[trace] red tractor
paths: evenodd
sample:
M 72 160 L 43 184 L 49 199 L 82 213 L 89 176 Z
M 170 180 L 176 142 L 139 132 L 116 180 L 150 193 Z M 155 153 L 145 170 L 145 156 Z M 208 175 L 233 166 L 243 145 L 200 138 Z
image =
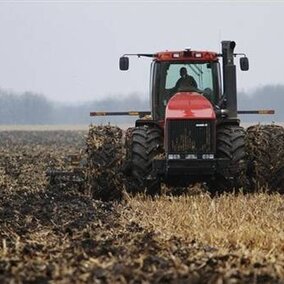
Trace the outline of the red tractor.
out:
M 268 187 L 273 191 L 283 192 L 284 184 L 284 128 L 276 125 L 260 125 L 252 126 L 246 131 L 240 126 L 239 113 L 266 114 L 273 114 L 274 110 L 237 111 L 236 67 L 234 57 L 240 56 L 240 68 L 244 71 L 249 69 L 248 58 L 243 54 L 234 53 L 235 41 L 222 41 L 222 53 L 189 50 L 160 52 L 155 54 L 128 54 L 120 58 L 120 70 L 129 70 L 129 55 L 152 58 L 150 87 L 151 111 L 115 112 L 91 112 L 91 116 L 120 115 L 136 115 L 140 117 L 132 128 L 123 133 L 119 127 L 91 125 L 87 139 L 87 159 L 85 168 L 80 169 L 82 181 L 86 180 L 90 192 L 93 192 L 93 196 L 104 200 L 111 200 L 120 197 L 124 188 L 132 192 L 147 192 L 151 194 L 159 193 L 162 183 L 171 186 L 184 187 L 197 182 L 206 184 L 208 189 L 212 192 L 237 189 L 246 185 L 253 190 Z M 73 176 L 77 173 L 52 170 L 48 172 L 53 180 Z M 125 136 L 125 145 L 123 145 L 123 136 Z M 222 73 L 220 63 L 222 57 Z
M 194 182 L 205 182 L 214 190 L 236 188 L 242 186 L 242 177 L 246 170 L 245 155 L 245 131 L 240 125 L 237 108 L 236 67 L 234 63 L 234 57 L 239 54 L 234 54 L 235 42 L 231 41 L 222 41 L 222 54 L 205 51 L 194 51 L 189 49 L 182 51 L 161 52 L 154 54 L 136 54 L 154 58 L 151 67 L 151 88 L 152 110 L 147 117 L 137 120 L 131 136 L 128 152 L 129 168 L 133 176 L 146 186 L 147 191 L 156 192 L 160 186 L 161 181 L 168 185 L 185 186 Z M 123 55 L 120 59 L 120 70 L 128 70 L 129 64 L 129 58 Z M 248 57 L 243 56 L 239 59 L 241 70 L 249 70 Z M 223 76 L 221 76 L 219 57 L 222 57 L 222 65 Z
M 222 41 L 222 54 L 206 51 L 195 51 L 188 49 L 181 51 L 169 51 L 152 54 L 127 54 L 120 58 L 120 70 L 129 70 L 129 60 L 128 56 L 149 57 L 153 58 L 151 66 L 150 95 L 151 99 L 151 112 L 120 112 L 102 113 L 92 112 L 90 116 L 103 115 L 139 115 L 140 119 L 136 120 L 135 127 L 128 131 L 126 166 L 125 172 L 136 180 L 136 185 L 139 190 L 143 189 L 153 194 L 158 191 L 162 182 L 171 186 L 186 186 L 192 183 L 199 182 L 206 183 L 211 190 L 216 191 L 243 187 L 247 167 L 245 145 L 245 130 L 240 125 L 238 113 L 273 113 L 273 111 L 237 111 L 236 65 L 234 63 L 234 57 L 240 56 L 240 69 L 246 72 L 249 68 L 248 58 L 243 54 L 234 53 L 235 41 Z M 220 65 L 220 58 L 222 58 L 222 73 Z

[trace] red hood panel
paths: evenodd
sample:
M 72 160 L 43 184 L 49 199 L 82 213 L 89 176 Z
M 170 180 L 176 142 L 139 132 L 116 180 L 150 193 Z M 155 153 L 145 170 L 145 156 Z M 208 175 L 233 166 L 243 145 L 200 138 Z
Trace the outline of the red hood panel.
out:
M 216 117 L 212 104 L 204 97 L 200 94 L 196 92 L 179 92 L 172 97 L 169 101 L 166 108 L 166 119 L 215 119 Z

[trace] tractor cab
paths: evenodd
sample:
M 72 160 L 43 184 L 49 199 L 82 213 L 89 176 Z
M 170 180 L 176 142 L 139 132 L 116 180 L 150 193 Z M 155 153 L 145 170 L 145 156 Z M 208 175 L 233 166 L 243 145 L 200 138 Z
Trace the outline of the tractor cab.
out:
M 217 57 L 214 53 L 196 52 L 171 52 L 159 53 L 151 64 L 151 81 L 150 85 L 153 120 L 163 120 L 165 115 L 165 109 L 169 101 L 176 93 L 183 92 L 191 93 L 195 92 L 207 98 L 213 105 L 218 104 L 222 95 L 221 86 L 220 64 Z M 178 61 L 176 55 L 180 55 L 179 60 Z M 197 61 L 195 56 L 199 56 Z
M 243 53 L 239 54 L 234 53 L 235 41 L 222 41 L 222 53 L 218 53 L 206 51 L 193 51 L 189 49 L 181 51 L 170 51 L 160 52 L 153 54 L 126 54 L 120 58 L 120 70 L 128 70 L 129 66 L 129 60 L 128 56 L 149 57 L 153 59 L 151 66 L 150 95 L 151 101 L 151 116 L 154 121 L 163 121 L 165 117 L 165 109 L 169 100 L 178 92 L 185 92 L 189 93 L 194 92 L 204 96 L 213 106 L 218 108 L 223 107 L 222 113 L 231 119 L 237 119 L 237 104 L 236 81 L 236 68 L 234 61 L 234 56 L 241 56 L 240 61 L 240 66 L 242 71 L 247 71 L 249 67 L 248 59 Z M 222 57 L 222 76 L 219 60 Z
M 153 59 L 151 66 L 150 94 L 151 102 L 151 112 L 153 120 L 158 121 L 164 120 L 165 114 L 165 110 L 169 100 L 178 92 L 195 92 L 205 97 L 214 105 L 218 104 L 222 96 L 221 79 L 220 64 L 218 59 L 219 55 L 215 52 L 201 51 L 192 51 L 189 49 L 182 51 L 167 51 L 154 54 L 135 54 L 139 57 L 152 57 Z M 128 57 L 124 56 L 120 58 L 120 70 L 128 70 L 129 66 L 129 62 Z

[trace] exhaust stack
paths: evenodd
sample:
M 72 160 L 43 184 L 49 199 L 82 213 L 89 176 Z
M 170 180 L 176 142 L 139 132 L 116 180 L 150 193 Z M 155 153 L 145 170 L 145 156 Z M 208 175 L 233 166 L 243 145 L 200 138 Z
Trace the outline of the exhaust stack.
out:
M 224 94 L 226 101 L 226 107 L 228 112 L 227 113 L 229 118 L 233 119 L 237 118 L 237 96 L 236 73 L 236 66 L 234 63 L 234 49 L 236 45 L 237 44 L 233 41 L 222 41 L 222 46 L 223 68 L 223 84 Z

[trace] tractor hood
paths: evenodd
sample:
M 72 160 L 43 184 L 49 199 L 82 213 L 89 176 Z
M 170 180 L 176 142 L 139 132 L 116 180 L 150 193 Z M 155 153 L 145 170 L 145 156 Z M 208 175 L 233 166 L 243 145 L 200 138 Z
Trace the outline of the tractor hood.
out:
M 211 103 L 203 96 L 199 93 L 195 92 L 179 92 L 174 95 L 169 101 L 166 107 L 166 113 L 165 118 L 168 119 L 210 119 L 214 120 L 216 117 L 215 112 Z

